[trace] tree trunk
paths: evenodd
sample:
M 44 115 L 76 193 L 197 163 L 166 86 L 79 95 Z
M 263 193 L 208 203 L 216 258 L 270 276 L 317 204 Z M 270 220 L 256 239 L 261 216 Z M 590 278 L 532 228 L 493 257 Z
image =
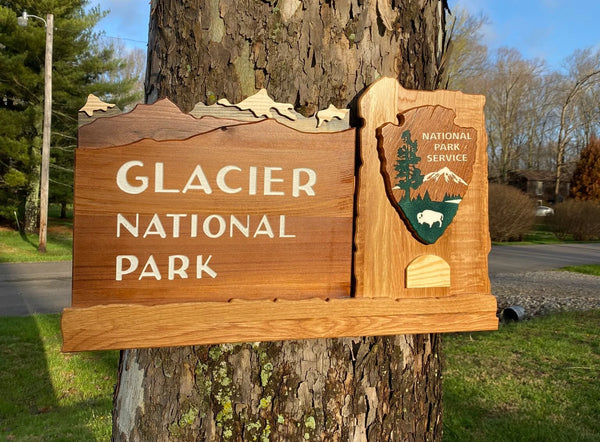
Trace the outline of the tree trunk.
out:
M 29 183 L 25 204 L 24 219 L 24 231 L 27 233 L 35 233 L 38 228 L 40 209 L 40 167 L 37 162 L 31 177 L 33 177 Z M 35 161 L 40 160 L 36 154 Z
M 237 344 L 214 346 L 123 351 L 114 405 L 113 440 L 337 440 L 342 441 L 441 440 L 441 369 L 440 338 L 436 335 L 410 335 L 406 336 L 347 338 Z M 352 108 L 359 93 L 381 75 L 396 77 L 408 89 L 434 89 L 439 82 L 444 34 L 445 1 L 417 0 L 398 2 L 378 2 L 295 0 L 273 2 L 239 1 L 211 0 L 200 1 L 152 0 L 146 90 L 148 103 L 167 96 L 187 112 L 199 101 L 211 103 L 222 97 L 236 103 L 265 86 L 275 101 L 293 103 L 298 111 L 308 115 L 331 104 Z

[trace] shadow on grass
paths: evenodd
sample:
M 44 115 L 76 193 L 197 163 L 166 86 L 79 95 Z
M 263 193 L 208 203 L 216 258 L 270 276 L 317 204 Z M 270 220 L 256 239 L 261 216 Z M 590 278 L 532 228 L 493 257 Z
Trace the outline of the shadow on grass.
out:
M 33 249 L 37 251 L 38 245 L 34 244 L 23 230 L 19 230 L 19 234 L 24 243 L 26 243 L 30 245 Z
M 482 391 L 475 386 L 471 391 L 456 391 L 451 388 L 444 388 L 444 409 L 460 410 L 460 413 L 444 413 L 444 442 L 486 441 L 491 440 L 502 442 L 558 441 L 587 442 L 598 442 L 598 433 L 593 430 L 594 424 L 590 422 L 586 423 L 569 419 L 565 416 L 551 413 L 544 415 L 510 406 L 498 407 L 491 406 L 489 398 L 481 398 Z M 582 392 L 580 387 L 572 386 L 568 390 L 560 393 L 570 396 L 580 396 Z
M 38 316 L 0 318 L 0 413 L 0 440 L 30 440 L 65 441 L 98 440 L 99 433 L 109 436 L 110 423 L 111 395 L 98 395 L 99 386 L 91 384 L 90 392 L 82 392 L 79 365 L 77 356 L 59 354 L 60 334 L 58 326 L 58 315 L 42 315 Z M 109 368 L 106 361 L 97 376 L 104 377 L 101 371 Z M 92 359 L 102 358 L 97 355 L 91 355 Z M 116 367 L 112 366 L 111 370 L 116 373 Z M 95 428 L 103 424 L 104 428 Z

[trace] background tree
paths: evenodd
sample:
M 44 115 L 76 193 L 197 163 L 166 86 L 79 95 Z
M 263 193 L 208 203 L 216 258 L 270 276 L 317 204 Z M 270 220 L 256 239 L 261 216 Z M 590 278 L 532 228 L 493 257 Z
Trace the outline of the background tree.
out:
M 70 202 L 72 197 L 72 184 L 73 150 L 76 144 L 77 111 L 83 105 L 88 94 L 93 93 L 102 97 L 113 96 L 118 91 L 117 104 L 122 106 L 136 98 L 132 89 L 136 79 L 127 77 L 106 81 L 106 74 L 124 69 L 125 61 L 115 58 L 113 48 L 98 45 L 98 35 L 91 30 L 105 14 L 98 7 L 88 8 L 86 0 L 36 0 L 18 1 L 6 0 L 0 6 L 0 108 L 0 206 L 0 218 L 14 220 L 14 212 L 18 211 L 28 231 L 35 230 L 38 219 L 39 197 L 39 172 L 43 106 L 43 66 L 45 46 L 45 31 L 42 23 L 32 19 L 26 28 L 17 26 L 17 17 L 24 11 L 43 17 L 48 13 L 54 13 L 53 88 L 50 180 L 50 200 L 62 203 Z
M 573 174 L 570 189 L 570 195 L 577 200 L 592 200 L 600 202 L 600 141 L 597 137 L 592 137 L 586 148 L 581 153 L 580 159 L 577 163 L 575 170 Z
M 497 52 L 495 61 L 490 67 L 486 77 L 486 117 L 489 145 L 490 175 L 503 183 L 507 182 L 508 171 L 519 167 L 520 162 L 528 145 L 532 143 L 537 121 L 531 121 L 538 114 L 537 110 L 531 109 L 532 103 L 539 101 L 534 98 L 540 91 L 536 80 L 543 70 L 543 63 L 539 61 L 532 62 L 523 59 L 520 53 L 513 49 L 502 48 Z
M 127 48 L 120 40 L 114 39 L 103 39 L 100 46 L 113 52 L 113 57 L 120 61 L 118 69 L 106 71 L 101 76 L 101 81 L 103 84 L 110 85 L 110 89 L 104 92 L 106 98 L 109 102 L 117 104 L 122 110 L 127 111 L 132 109 L 135 105 L 144 101 L 144 84 L 146 61 L 146 51 L 139 48 Z
M 447 84 L 449 88 L 486 95 L 486 118 L 489 141 L 489 176 L 499 182 L 506 182 L 508 170 L 525 169 L 535 169 L 555 172 L 557 190 L 565 166 L 575 162 L 582 148 L 587 145 L 592 134 L 597 133 L 600 109 L 599 51 L 590 49 L 576 50 L 565 62 L 561 70 L 549 70 L 543 60 L 527 60 L 515 49 L 505 47 L 491 54 L 482 42 L 487 18 L 471 16 L 466 10 L 457 10 L 448 21 L 448 32 L 450 36 L 447 54 Z
M 352 339 L 324 339 L 199 347 L 130 350 L 123 352 L 114 410 L 113 439 L 118 440 L 413 440 L 441 439 L 441 369 L 440 338 L 436 335 L 409 335 L 388 337 L 359 337 Z M 414 0 L 398 2 L 332 2 L 325 0 L 267 2 L 239 1 L 235 6 L 229 1 L 152 0 L 151 7 L 146 93 L 148 103 L 167 96 L 187 112 L 198 102 L 212 103 L 223 96 L 236 103 L 265 86 L 276 101 L 293 103 L 296 109 L 306 115 L 333 104 L 341 108 L 352 106 L 362 90 L 380 76 L 395 76 L 408 89 L 435 89 L 442 74 L 445 1 Z
M 454 9 L 447 22 L 448 31 L 445 74 L 446 88 L 472 93 L 482 93 L 485 89 L 482 83 L 482 75 L 489 67 L 490 60 L 487 47 L 481 43 L 483 39 L 483 30 L 490 20 L 482 15 L 476 17 L 470 14 L 464 9 Z
M 557 100 L 557 106 L 560 117 L 557 129 L 557 137 L 555 154 L 556 160 L 555 189 L 555 200 L 558 201 L 562 171 L 567 162 L 567 155 L 569 146 L 578 130 L 585 126 L 585 107 L 581 105 L 584 101 L 584 96 L 600 86 L 600 51 L 584 50 L 586 51 L 576 51 L 567 61 L 570 68 L 568 74 L 563 77 L 562 83 L 558 89 Z

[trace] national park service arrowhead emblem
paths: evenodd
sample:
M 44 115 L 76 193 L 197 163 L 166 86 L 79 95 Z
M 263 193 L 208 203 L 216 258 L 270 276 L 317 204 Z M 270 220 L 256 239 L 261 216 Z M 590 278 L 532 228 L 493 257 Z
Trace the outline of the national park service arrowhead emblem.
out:
M 472 178 L 476 152 L 476 129 L 458 126 L 454 122 L 455 114 L 453 110 L 440 106 L 421 106 L 399 114 L 399 125 L 388 123 L 378 129 L 378 150 L 387 196 L 414 235 L 425 244 L 434 244 L 451 223 Z

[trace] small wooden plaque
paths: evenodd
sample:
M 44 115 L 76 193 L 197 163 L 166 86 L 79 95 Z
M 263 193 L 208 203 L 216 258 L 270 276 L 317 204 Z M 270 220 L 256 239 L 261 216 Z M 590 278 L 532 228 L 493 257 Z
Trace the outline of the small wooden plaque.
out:
M 459 303 L 462 295 L 480 294 L 496 302 L 490 291 L 487 260 L 490 249 L 487 210 L 487 141 L 484 118 L 484 97 L 445 90 L 433 91 L 404 90 L 395 79 L 383 78 L 371 85 L 359 101 L 359 112 L 365 124 L 360 129 L 360 166 L 357 179 L 356 221 L 354 268 L 356 284 L 355 296 L 370 298 L 419 298 L 426 302 L 428 298 L 453 296 Z M 404 193 L 397 194 L 389 180 L 396 178 L 393 167 L 398 159 L 397 152 L 403 143 L 415 143 L 414 155 L 418 157 L 422 175 L 453 167 L 468 185 L 453 183 L 439 194 L 428 193 L 430 198 L 444 200 L 446 194 L 460 194 L 461 200 L 451 223 L 432 215 L 423 224 L 425 230 L 438 230 L 442 233 L 430 242 L 418 235 L 406 216 L 399 213 L 398 202 Z M 430 284 L 421 276 L 417 285 L 410 281 L 411 272 L 406 271 L 412 261 L 423 255 L 437 256 L 449 265 L 451 283 L 440 286 L 435 272 L 418 272 L 431 278 Z M 441 150 L 436 154 L 433 140 L 425 140 L 423 134 L 441 133 L 440 138 L 457 134 L 463 137 L 455 154 L 465 155 L 465 161 L 460 161 L 461 170 L 455 167 L 454 159 L 440 158 L 427 162 L 427 155 L 442 155 Z M 494 308 L 480 312 L 492 323 L 497 323 Z M 392 157 L 386 156 L 382 149 L 388 143 Z M 403 135 L 408 129 L 410 136 L 403 140 Z M 410 189 L 414 197 L 420 189 Z

